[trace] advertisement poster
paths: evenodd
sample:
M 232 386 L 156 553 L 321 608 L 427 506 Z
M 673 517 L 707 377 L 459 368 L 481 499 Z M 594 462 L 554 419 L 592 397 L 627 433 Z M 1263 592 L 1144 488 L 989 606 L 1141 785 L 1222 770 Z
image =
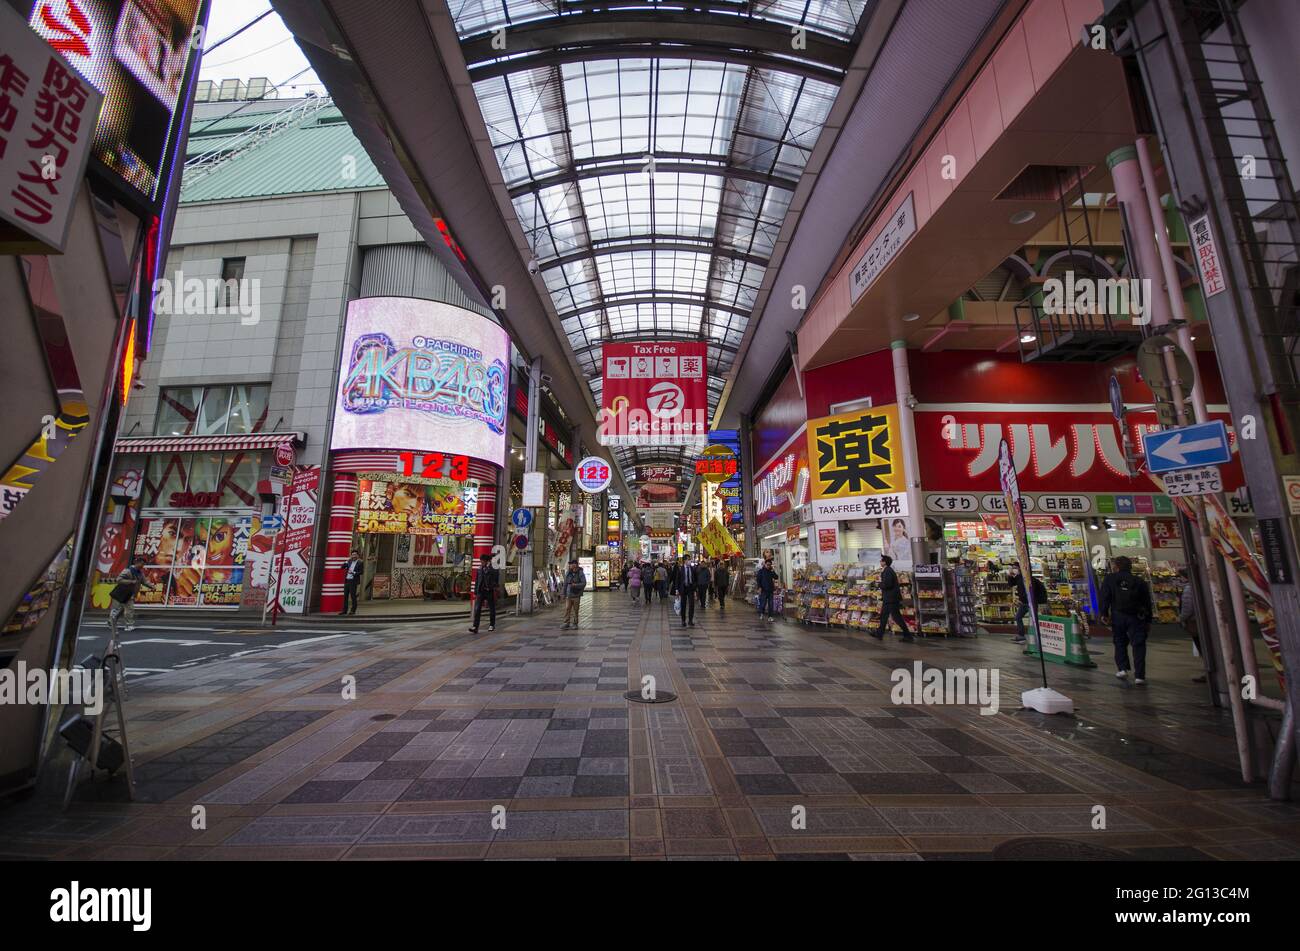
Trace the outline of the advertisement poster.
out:
M 145 560 L 144 576 L 147 583 L 137 595 L 136 604 L 184 607 L 214 606 L 219 607 L 238 606 L 241 601 L 244 576 L 244 563 L 249 537 L 247 529 L 241 527 L 246 520 L 234 516 L 170 518 L 164 517 L 141 519 L 134 555 Z
M 400 481 L 374 474 L 358 479 L 358 516 L 357 529 L 359 533 L 449 535 L 473 536 L 476 513 L 477 482 L 458 483 L 450 480 L 436 480 L 425 482 Z
M 741 549 L 730 532 L 725 529 L 720 520 L 714 518 L 699 533 L 699 541 L 705 552 L 710 558 L 724 558 L 734 554 L 740 554 Z
M 646 342 L 642 343 L 604 343 L 602 359 L 602 402 L 598 438 L 603 445 L 686 445 L 703 448 L 707 440 L 709 415 L 707 380 L 707 345 L 702 342 Z
M 331 446 L 333 450 L 383 448 L 422 451 L 427 447 L 455 447 L 458 452 L 499 465 L 505 462 L 509 338 L 503 328 L 477 313 L 445 303 L 410 298 L 372 297 L 350 302 L 343 344 L 340 384 Z
M 906 521 L 901 518 L 880 520 L 883 553 L 890 555 L 896 568 L 911 568 L 913 561 L 911 542 L 907 530 Z
M 132 560 L 132 540 L 135 534 L 138 517 L 137 507 L 142 481 L 142 469 L 129 468 L 114 477 L 107 508 L 101 524 L 95 564 L 90 577 L 91 603 L 93 607 L 106 610 L 111 606 L 110 593 L 115 584 L 117 576 L 128 567 Z M 128 499 L 121 522 L 114 522 L 114 516 L 119 505 L 119 499 Z
M 277 535 L 268 591 L 268 602 L 273 609 L 278 604 L 280 612 L 300 614 L 305 612 L 312 539 L 315 524 L 319 493 L 320 466 L 295 466 L 290 489 L 291 505 L 287 497 L 282 503 L 281 512 L 286 515 L 286 527 Z
M 94 130 L 93 155 L 148 199 L 158 198 L 160 171 L 175 120 L 184 77 L 193 52 L 203 45 L 194 41 L 200 8 L 200 0 L 35 0 L 29 24 L 105 97 Z

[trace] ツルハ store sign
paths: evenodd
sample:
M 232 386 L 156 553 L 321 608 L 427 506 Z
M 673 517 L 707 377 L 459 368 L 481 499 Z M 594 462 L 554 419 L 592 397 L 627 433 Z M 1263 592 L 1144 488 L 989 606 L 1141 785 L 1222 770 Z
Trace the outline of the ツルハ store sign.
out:
M 923 489 L 933 493 L 976 494 L 998 490 L 997 448 L 1001 439 L 1007 439 L 1021 488 L 1027 492 L 1060 494 L 1066 504 L 1051 506 L 1062 515 L 1083 512 L 1069 496 L 1082 493 L 1150 493 L 1152 483 L 1143 475 L 1133 475 L 1124 456 L 1120 431 L 1110 411 L 1077 408 L 1068 405 L 999 411 L 966 408 L 958 404 L 916 412 L 916 437 Z M 1131 446 L 1140 453 L 1142 432 L 1159 425 L 1154 413 L 1131 412 L 1126 418 Z M 1241 467 L 1236 460 L 1222 468 L 1224 487 L 1230 491 L 1242 485 Z M 963 500 L 953 514 L 979 510 Z M 1227 413 L 1210 413 L 1211 417 L 1232 425 Z

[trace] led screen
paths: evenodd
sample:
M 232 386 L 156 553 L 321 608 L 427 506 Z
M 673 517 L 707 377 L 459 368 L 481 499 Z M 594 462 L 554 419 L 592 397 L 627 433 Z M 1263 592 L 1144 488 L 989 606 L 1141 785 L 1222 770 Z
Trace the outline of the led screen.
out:
M 200 11 L 200 0 L 35 0 L 30 19 L 31 26 L 105 96 L 95 130 L 91 154 L 150 200 L 157 198 L 161 167 L 171 134 L 186 69 L 196 48 L 195 29 Z
M 374 297 L 350 302 L 344 340 L 331 449 L 384 449 L 461 453 L 499 465 L 504 464 L 509 338 L 501 326 L 471 311 L 444 303 L 410 298 Z

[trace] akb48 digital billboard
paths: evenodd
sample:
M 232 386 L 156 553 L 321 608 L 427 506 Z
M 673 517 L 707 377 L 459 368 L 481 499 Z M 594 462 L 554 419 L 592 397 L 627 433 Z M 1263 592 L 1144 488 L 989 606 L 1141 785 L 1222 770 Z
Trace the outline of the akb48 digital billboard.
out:
M 504 464 L 509 340 L 503 328 L 477 313 L 448 304 L 412 298 L 375 297 L 358 299 L 350 303 L 343 346 L 339 392 L 331 442 L 332 450 L 373 449 L 457 452 L 499 465 Z

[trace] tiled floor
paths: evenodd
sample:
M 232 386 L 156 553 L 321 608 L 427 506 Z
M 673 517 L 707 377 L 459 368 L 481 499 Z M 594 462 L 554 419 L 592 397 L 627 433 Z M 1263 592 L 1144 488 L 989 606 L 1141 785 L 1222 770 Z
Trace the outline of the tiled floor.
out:
M 121 781 L 96 781 L 65 814 L 34 800 L 0 813 L 0 856 L 67 858 L 559 858 L 858 859 L 1019 858 L 1300 858 L 1300 806 L 1269 802 L 1260 785 L 1244 786 L 1236 772 L 1230 725 L 1192 684 L 1181 644 L 1155 645 L 1152 684 L 1146 691 L 1116 683 L 1107 666 L 1091 671 L 1051 668 L 1052 683 L 1075 699 L 1080 716 L 1048 718 L 1016 709 L 1020 691 L 1035 684 L 1039 667 L 1001 637 L 878 644 L 860 635 L 761 622 L 743 605 L 701 612 L 687 629 L 657 604 L 645 611 L 613 592 L 585 598 L 581 629 L 563 632 L 556 609 L 477 637 L 431 623 L 224 661 L 140 681 L 128 701 L 141 802 L 123 802 Z M 928 666 L 998 669 L 1001 711 L 985 717 L 973 706 L 899 706 L 890 701 L 891 673 L 919 661 Z M 680 698 L 660 705 L 625 701 L 623 691 L 643 688 L 647 678 Z

